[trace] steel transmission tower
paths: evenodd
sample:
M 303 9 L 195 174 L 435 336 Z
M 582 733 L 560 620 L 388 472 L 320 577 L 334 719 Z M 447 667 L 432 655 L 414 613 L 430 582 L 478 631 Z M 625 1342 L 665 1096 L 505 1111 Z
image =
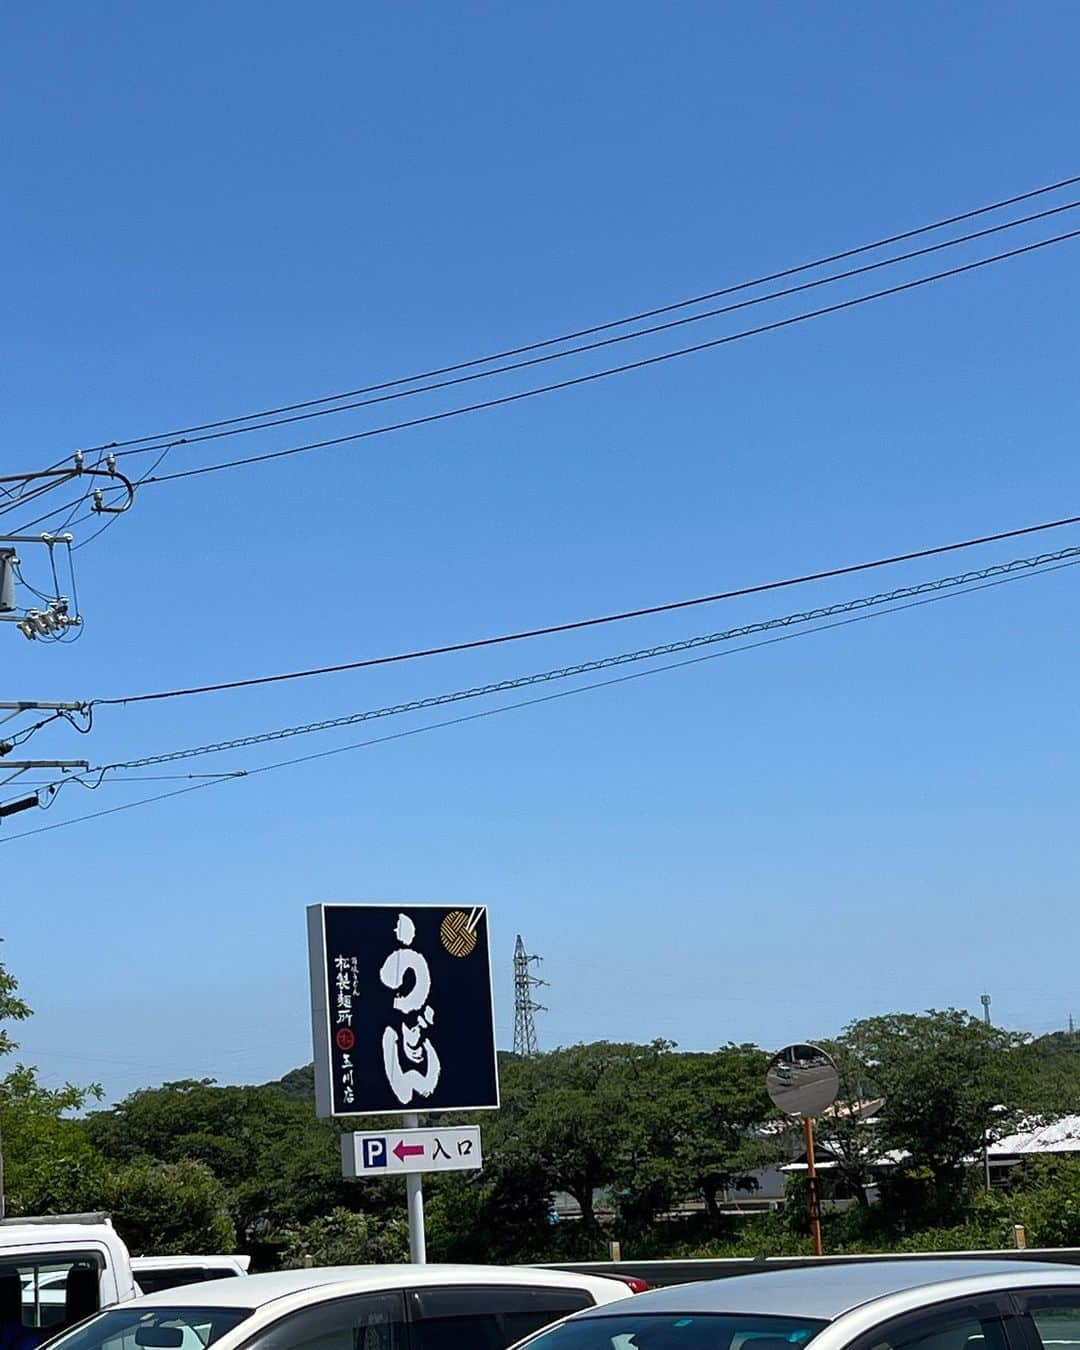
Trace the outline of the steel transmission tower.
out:
M 517 935 L 514 954 L 515 1020 L 513 1052 L 516 1056 L 531 1057 L 538 1053 L 538 1047 L 534 1014 L 548 1010 L 533 999 L 533 992 L 537 987 L 546 986 L 547 982 L 532 974 L 530 968 L 531 963 L 539 964 L 542 958 L 527 954 L 522 937 Z

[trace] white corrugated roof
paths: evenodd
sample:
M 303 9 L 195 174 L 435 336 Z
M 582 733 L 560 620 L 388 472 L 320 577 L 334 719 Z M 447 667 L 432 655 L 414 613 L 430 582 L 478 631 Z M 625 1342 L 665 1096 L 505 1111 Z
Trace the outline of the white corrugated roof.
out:
M 1054 1121 L 1023 1130 L 1001 1139 L 989 1147 L 990 1158 L 1057 1153 L 1067 1153 L 1080 1152 L 1080 1115 L 1067 1115 Z

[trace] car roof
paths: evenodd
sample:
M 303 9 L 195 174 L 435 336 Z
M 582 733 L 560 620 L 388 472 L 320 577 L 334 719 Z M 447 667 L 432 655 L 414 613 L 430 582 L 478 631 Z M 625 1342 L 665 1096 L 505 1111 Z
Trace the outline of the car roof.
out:
M 342 1294 L 431 1285 L 474 1285 L 479 1284 L 598 1290 L 609 1296 L 626 1287 L 607 1277 L 521 1267 L 502 1267 L 481 1265 L 389 1264 L 301 1269 L 229 1278 L 166 1289 L 140 1298 L 139 1305 L 221 1307 L 255 1309 L 289 1296 L 308 1292 L 331 1299 Z
M 1008 1277 L 1020 1284 L 1024 1275 L 1057 1274 L 1063 1283 L 1080 1283 L 1080 1269 L 1074 1266 L 1020 1260 L 910 1259 L 834 1264 L 823 1267 L 801 1267 L 747 1274 L 671 1287 L 642 1294 L 634 1300 L 633 1313 L 700 1313 L 705 1312 L 791 1316 L 831 1321 L 859 1306 L 905 1291 L 975 1279 Z M 602 1307 L 582 1315 L 587 1316 L 622 1313 L 627 1309 Z
M 119 1240 L 116 1230 L 108 1223 L 92 1224 L 60 1223 L 54 1224 L 32 1223 L 23 1224 L 5 1221 L 0 1227 L 0 1255 L 8 1248 L 33 1246 L 47 1248 L 69 1247 L 99 1242 L 117 1244 Z
M 246 1269 L 251 1259 L 248 1255 L 212 1254 L 203 1255 L 140 1256 L 132 1258 L 132 1267 L 137 1270 L 169 1270 L 191 1266 L 213 1268 L 229 1268 L 234 1269 L 239 1266 Z

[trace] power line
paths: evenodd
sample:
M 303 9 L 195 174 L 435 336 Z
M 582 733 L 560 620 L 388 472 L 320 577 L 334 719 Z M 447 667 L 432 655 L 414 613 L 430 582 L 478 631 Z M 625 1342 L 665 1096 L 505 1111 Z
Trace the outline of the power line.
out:
M 1058 551 L 1001 563 L 959 575 L 918 583 L 890 591 L 753 623 L 522 676 L 303 724 L 105 765 L 98 773 L 131 770 L 177 762 L 207 755 L 251 747 L 471 700 L 650 660 L 792 626 L 809 624 L 861 609 L 871 608 L 992 578 L 1044 567 L 1067 559 L 1080 558 L 1080 545 Z
M 944 240 L 921 248 L 723 306 L 556 351 L 501 365 L 355 401 L 340 402 L 337 406 L 292 414 L 241 426 L 182 437 L 165 445 L 153 444 L 118 451 L 119 455 L 145 454 L 182 445 L 186 447 L 396 401 L 541 365 L 726 315 L 890 267 L 1054 216 L 1080 207 L 1079 199 L 1028 216 L 994 225 L 979 231 Z
M 337 437 L 149 477 L 142 481 L 144 486 L 188 479 L 229 469 L 265 463 L 301 454 L 363 440 L 518 402 L 629 372 L 646 368 L 860 306 L 876 300 L 903 293 L 1024 255 L 1080 237 L 1079 229 L 873 292 L 717 338 L 533 388 Z
M 50 470 L 40 474 L 33 473 L 9 476 L 6 481 L 28 483 L 40 478 L 47 480 L 28 490 L 15 495 L 13 491 L 7 495 L 9 499 L 0 506 L 0 516 L 6 515 L 23 510 L 30 502 L 62 485 L 76 476 L 73 469 L 60 476 L 55 476 L 56 471 Z M 56 514 L 64 508 L 56 508 L 51 514 Z M 24 525 L 19 528 L 23 531 L 29 526 Z
M 225 775 L 169 791 L 0 838 L 0 844 L 102 818 L 190 793 L 241 777 L 246 778 L 327 759 L 335 756 L 481 720 L 508 712 L 549 703 L 748 651 L 821 633 L 1041 575 L 1077 565 L 1078 560 L 1074 559 L 1038 570 L 1003 576 L 961 589 L 930 595 L 886 608 L 860 613 L 805 629 L 778 634 L 734 647 L 707 653 L 643 670 L 636 671 L 470 713 L 255 767 L 240 774 Z
M 449 374 L 604 332 L 794 276 L 1016 205 L 1079 184 L 1080 176 L 1074 176 L 902 232 L 733 285 L 594 325 L 463 361 L 317 398 L 105 444 L 92 448 L 90 454 L 140 445 L 148 441 L 165 440 L 302 410 Z
M 1080 523 L 1080 514 L 1068 517 L 857 563 L 697 597 L 440 646 L 296 671 L 121 697 L 93 699 L 88 706 L 120 706 L 241 689 L 406 662 L 502 645 L 686 609 L 844 576 L 1034 534 Z

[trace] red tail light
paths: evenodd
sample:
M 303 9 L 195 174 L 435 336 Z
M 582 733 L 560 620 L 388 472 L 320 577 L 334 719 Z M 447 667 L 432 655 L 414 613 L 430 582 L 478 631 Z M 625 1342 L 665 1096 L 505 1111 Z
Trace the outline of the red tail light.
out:
M 649 1291 L 651 1287 L 647 1281 L 637 1276 L 623 1275 L 612 1273 L 611 1277 L 618 1280 L 626 1285 L 630 1289 L 632 1293 L 637 1294 Z

